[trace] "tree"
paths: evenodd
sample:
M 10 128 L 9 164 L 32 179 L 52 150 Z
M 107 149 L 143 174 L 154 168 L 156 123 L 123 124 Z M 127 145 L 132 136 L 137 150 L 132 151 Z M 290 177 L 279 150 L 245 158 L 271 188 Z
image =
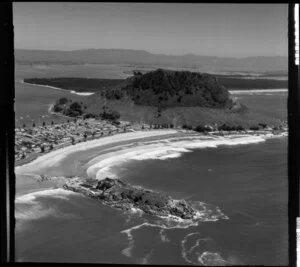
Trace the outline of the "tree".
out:
M 68 99 L 64 97 L 62 99 L 61 97 L 58 101 L 58 104 L 61 105 L 63 105 L 67 103 L 68 101 Z

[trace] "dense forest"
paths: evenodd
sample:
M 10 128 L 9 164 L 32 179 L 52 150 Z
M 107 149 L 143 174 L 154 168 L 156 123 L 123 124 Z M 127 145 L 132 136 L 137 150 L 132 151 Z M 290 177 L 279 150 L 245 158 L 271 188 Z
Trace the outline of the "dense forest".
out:
M 155 71 L 149 72 L 143 75 L 139 74 L 135 75 L 133 80 L 123 88 L 136 104 L 141 105 L 166 107 L 185 106 L 193 106 L 217 108 L 225 108 L 232 105 L 230 95 L 225 87 L 220 85 L 217 80 L 213 75 L 196 73 L 187 71 L 172 71 L 159 69 Z

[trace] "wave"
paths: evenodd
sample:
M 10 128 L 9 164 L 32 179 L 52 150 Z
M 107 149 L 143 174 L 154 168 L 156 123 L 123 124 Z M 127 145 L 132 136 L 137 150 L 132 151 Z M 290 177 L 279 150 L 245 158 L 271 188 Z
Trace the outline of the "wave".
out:
M 38 197 L 48 197 L 57 198 L 61 199 L 68 200 L 70 195 L 76 195 L 78 194 L 72 191 L 66 190 L 65 190 L 61 188 L 57 188 L 53 189 L 48 189 L 40 191 L 38 191 L 23 195 L 16 198 L 15 203 L 18 204 L 32 204 L 36 201 Z
M 95 178 L 100 180 L 106 177 L 117 178 L 117 175 L 114 169 L 129 161 L 156 160 L 166 160 L 180 157 L 185 153 L 191 152 L 195 149 L 212 148 L 216 148 L 221 145 L 232 146 L 252 144 L 263 142 L 265 142 L 266 138 L 271 136 L 236 135 L 221 137 L 206 137 L 194 135 L 188 138 L 184 137 L 170 138 L 167 143 L 165 139 L 162 140 L 139 143 L 134 146 L 130 145 L 130 147 L 122 146 L 124 147 L 118 147 L 118 150 L 95 157 L 86 164 L 87 167 L 86 172 L 89 178 Z
M 23 195 L 16 198 L 15 201 L 16 206 L 15 217 L 18 220 L 32 220 L 39 219 L 44 217 L 51 216 L 62 218 L 73 216 L 69 214 L 58 213 L 54 208 L 44 204 L 38 199 L 43 198 L 53 198 L 58 199 L 69 200 L 70 195 L 77 195 L 77 193 L 70 191 L 65 190 L 61 188 L 55 189 L 49 189 L 41 191 L 38 191 Z

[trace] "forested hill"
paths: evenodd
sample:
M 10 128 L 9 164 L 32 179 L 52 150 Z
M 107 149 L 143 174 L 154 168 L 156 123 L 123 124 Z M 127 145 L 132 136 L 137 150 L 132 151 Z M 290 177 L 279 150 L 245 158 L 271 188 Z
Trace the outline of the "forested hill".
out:
M 174 71 L 159 69 L 142 75 L 136 73 L 129 83 L 123 88 L 136 104 L 140 105 L 165 107 L 186 106 L 184 107 L 193 106 L 216 108 L 226 108 L 231 106 L 232 104 L 229 93 L 225 87 L 219 84 L 215 76 L 207 74 L 185 71 Z

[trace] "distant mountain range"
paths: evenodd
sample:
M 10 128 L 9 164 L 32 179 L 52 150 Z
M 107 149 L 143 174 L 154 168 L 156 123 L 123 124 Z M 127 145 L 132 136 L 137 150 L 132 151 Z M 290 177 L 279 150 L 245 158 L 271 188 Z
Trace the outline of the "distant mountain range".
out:
M 284 71 L 288 71 L 288 58 L 283 56 L 272 56 L 250 57 L 240 58 L 208 56 L 203 56 L 191 54 L 179 55 L 173 55 L 155 54 L 142 50 L 116 49 L 93 49 L 66 51 L 42 50 L 35 50 L 15 49 L 15 59 L 17 63 L 49 63 L 72 64 L 131 64 L 137 66 L 164 66 L 196 68 L 203 71 L 210 70 L 224 70 L 268 72 Z

